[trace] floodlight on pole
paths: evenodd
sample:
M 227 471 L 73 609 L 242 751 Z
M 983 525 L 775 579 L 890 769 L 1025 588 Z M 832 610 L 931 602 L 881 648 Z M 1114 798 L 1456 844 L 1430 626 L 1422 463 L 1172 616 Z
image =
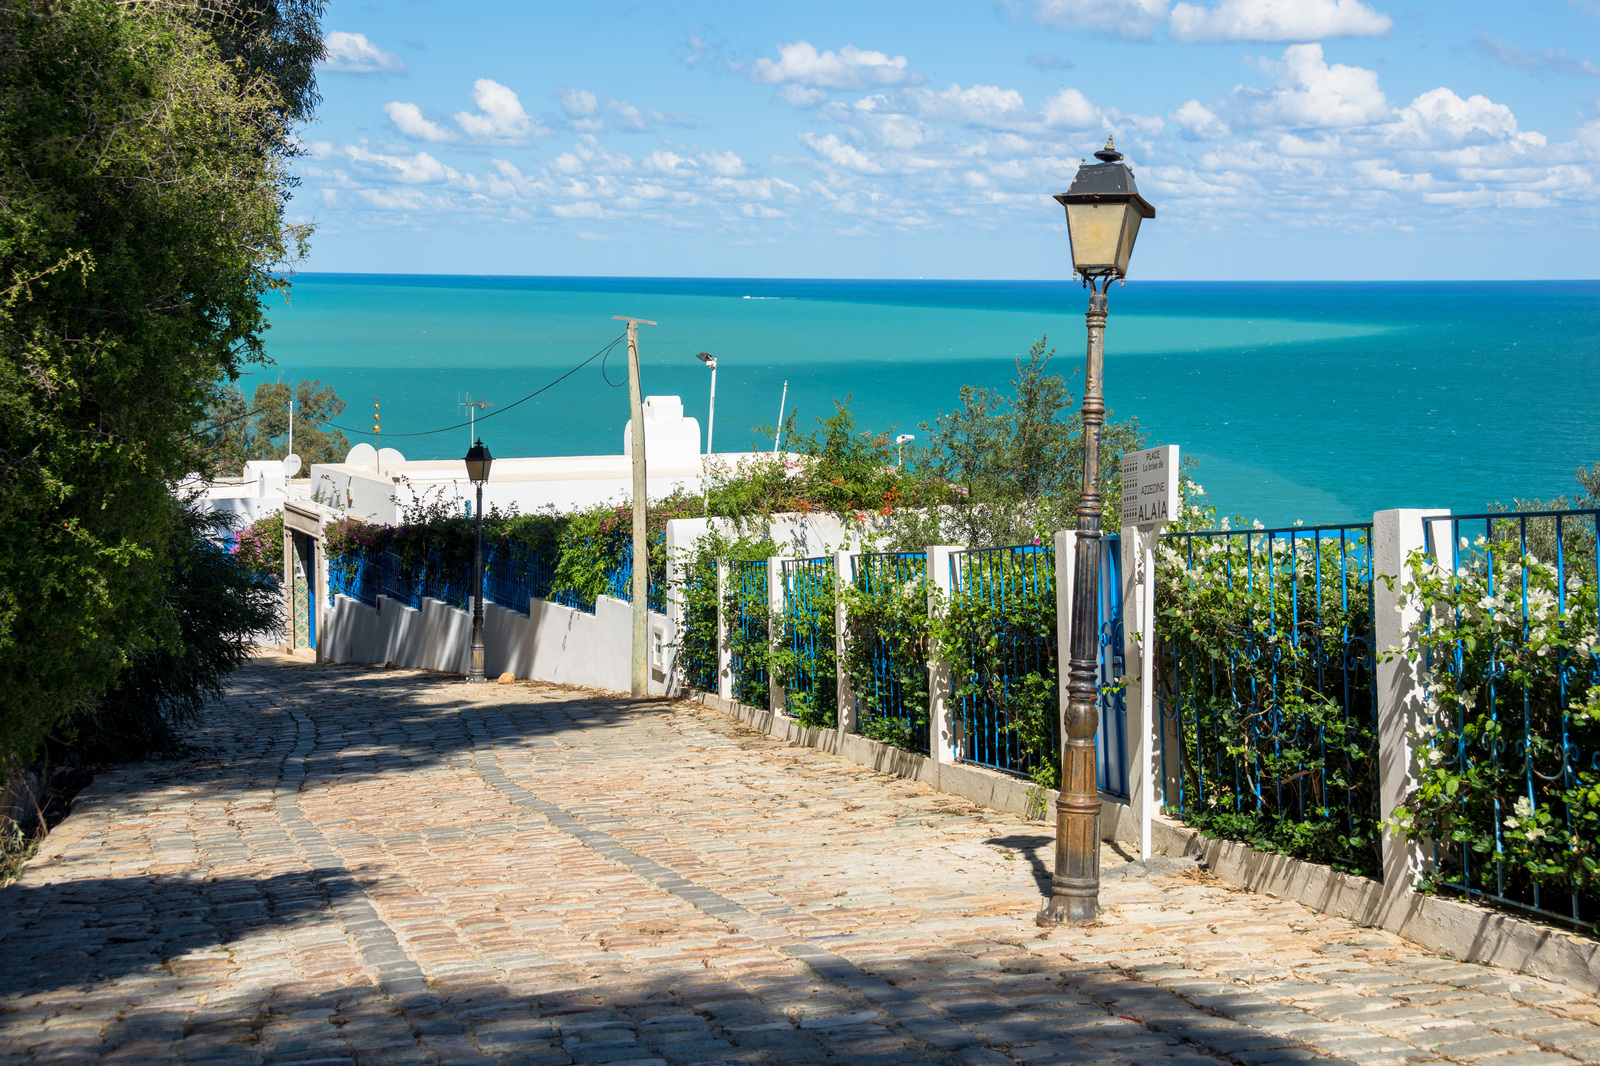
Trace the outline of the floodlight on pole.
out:
M 895 439 L 897 451 L 897 465 L 903 466 L 903 445 L 911 442 L 915 440 L 914 434 L 899 434 Z
M 704 492 L 703 511 L 708 507 L 712 446 L 712 433 L 714 426 L 714 418 L 717 360 L 714 356 L 706 352 L 699 352 L 696 357 L 706 365 L 711 374 L 710 395 L 703 476 L 703 488 Z

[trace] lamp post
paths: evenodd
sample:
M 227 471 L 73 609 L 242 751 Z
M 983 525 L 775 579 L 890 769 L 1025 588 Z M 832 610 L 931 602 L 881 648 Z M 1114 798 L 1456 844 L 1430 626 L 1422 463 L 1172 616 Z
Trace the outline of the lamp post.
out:
M 1099 888 L 1100 808 L 1096 771 L 1098 624 L 1101 518 L 1099 443 L 1105 413 L 1102 376 L 1104 330 L 1107 318 L 1106 290 L 1112 280 L 1124 277 L 1141 220 L 1154 217 L 1155 210 L 1137 191 L 1132 173 L 1108 138 L 1105 148 L 1095 153 L 1096 163 L 1081 166 L 1067 192 L 1055 195 L 1066 211 L 1074 272 L 1091 291 L 1087 320 L 1086 372 L 1082 408 L 1083 446 L 1082 492 L 1077 510 L 1067 703 L 1063 724 L 1062 783 L 1057 806 L 1056 850 L 1051 899 L 1043 916 L 1055 922 L 1088 923 L 1097 917 Z
M 701 352 L 696 355 L 707 367 L 711 373 L 710 395 L 705 456 L 703 474 L 703 487 L 704 493 L 703 510 L 707 509 L 709 498 L 710 466 L 712 451 L 712 433 L 714 426 L 714 414 L 717 359 L 708 352 Z
M 895 437 L 895 442 L 897 450 L 897 466 L 903 466 L 903 446 L 915 440 L 914 434 L 900 434 Z
M 493 458 L 488 449 L 479 438 L 471 447 L 465 457 L 466 473 L 476 488 L 475 519 L 474 588 L 475 596 L 468 682 L 485 682 L 485 653 L 483 637 L 484 608 L 483 603 L 483 485 L 489 478 Z

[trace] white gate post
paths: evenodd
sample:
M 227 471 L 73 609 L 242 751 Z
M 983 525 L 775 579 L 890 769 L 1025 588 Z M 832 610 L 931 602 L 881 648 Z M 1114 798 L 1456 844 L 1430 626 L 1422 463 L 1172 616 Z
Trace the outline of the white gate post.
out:
M 930 642 L 928 669 L 929 697 L 930 756 L 936 763 L 955 763 L 961 747 L 963 723 L 957 714 L 953 697 L 950 664 L 938 642 Z M 939 617 L 943 609 L 942 600 L 949 597 L 951 589 L 950 562 L 952 552 L 961 549 L 949 545 L 926 547 L 929 621 Z
M 835 591 L 834 631 L 836 675 L 836 697 L 838 709 L 838 728 L 841 733 L 859 733 L 859 724 L 852 682 L 845 667 L 845 654 L 850 637 L 844 591 L 850 584 L 850 551 L 838 549 L 833 556 Z
M 1401 656 L 1381 662 L 1385 650 L 1403 647 L 1422 623 L 1421 611 L 1413 598 L 1402 609 L 1397 605 L 1404 585 L 1412 581 L 1406 561 L 1410 554 L 1425 547 L 1425 522 L 1445 516 L 1445 520 L 1432 522 L 1437 561 L 1453 568 L 1454 550 L 1448 509 L 1395 509 L 1374 513 L 1371 552 L 1373 567 L 1373 649 L 1377 686 L 1375 715 L 1378 735 L 1378 781 L 1386 923 L 1405 919 L 1399 905 L 1414 891 L 1424 867 L 1423 841 L 1412 839 L 1388 824 L 1416 783 L 1413 771 L 1415 748 L 1414 735 L 1425 716 L 1423 663 Z M 1393 590 L 1386 585 L 1385 575 L 1393 579 Z
M 1069 680 L 1067 666 L 1070 654 L 1072 589 L 1075 575 L 1074 558 L 1076 547 L 1076 531 L 1062 529 L 1054 534 L 1057 648 L 1058 661 L 1057 665 L 1058 739 L 1066 736 L 1065 714 L 1069 701 L 1068 686 Z
M 1124 525 L 1121 531 L 1122 588 L 1118 592 L 1122 599 L 1125 683 L 1124 704 L 1127 709 L 1128 758 L 1127 777 L 1129 807 L 1137 823 L 1141 860 L 1152 857 L 1151 829 L 1164 780 L 1159 736 L 1160 716 L 1154 697 L 1155 628 L 1154 621 L 1154 550 L 1159 538 L 1159 526 L 1143 527 Z
M 729 586 L 730 566 L 728 560 L 719 558 L 716 563 L 717 639 L 717 665 L 716 669 L 717 695 L 723 699 L 733 699 L 732 655 L 732 621 L 726 606 L 727 591 Z
M 769 649 L 774 652 L 778 650 L 781 637 L 779 626 L 786 604 L 786 590 L 783 578 L 782 563 L 789 561 L 788 557 L 774 556 L 767 559 L 767 603 L 769 618 Z M 769 661 L 769 708 L 775 714 L 786 715 L 786 694 L 783 682 L 772 668 Z

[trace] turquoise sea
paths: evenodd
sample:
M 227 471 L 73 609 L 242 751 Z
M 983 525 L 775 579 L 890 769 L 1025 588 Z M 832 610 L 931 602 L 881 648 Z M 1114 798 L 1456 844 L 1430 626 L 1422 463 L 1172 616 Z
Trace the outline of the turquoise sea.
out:
M 701 350 L 719 357 L 715 441 L 718 452 L 749 448 L 760 439 L 752 428 L 776 423 L 784 382 L 805 426 L 847 397 L 862 427 L 925 435 L 917 425 L 952 408 L 964 383 L 1004 388 L 1013 376 L 1013 360 L 1045 333 L 1058 349 L 1054 365 L 1080 385 L 1087 293 L 1069 282 L 743 280 L 298 274 L 289 303 L 273 309 L 267 348 L 276 365 L 257 369 L 241 383 L 317 376 L 351 404 L 338 424 L 367 429 L 351 440 L 370 440 L 372 399 L 382 401 L 383 442 L 412 458 L 453 458 L 464 453 L 469 431 L 404 436 L 466 421 L 457 401 L 464 392 L 494 404 L 479 433 L 498 456 L 620 453 L 627 389 L 609 386 L 598 359 L 531 401 L 498 413 L 616 339 L 623 325 L 612 314 L 657 320 L 640 331 L 645 394 L 678 394 L 704 429 L 710 376 L 694 357 Z M 1600 460 L 1600 283 L 1172 283 L 1138 281 L 1111 290 L 1105 390 L 1116 417 L 1136 416 L 1154 443 L 1176 443 L 1199 460 L 1198 479 L 1220 510 L 1269 523 L 1364 520 L 1376 508 L 1442 505 L 1466 513 L 1484 510 L 1492 501 L 1551 496 L 1574 490 L 1573 470 Z M 626 383 L 625 349 L 618 345 L 603 369 L 613 383 Z

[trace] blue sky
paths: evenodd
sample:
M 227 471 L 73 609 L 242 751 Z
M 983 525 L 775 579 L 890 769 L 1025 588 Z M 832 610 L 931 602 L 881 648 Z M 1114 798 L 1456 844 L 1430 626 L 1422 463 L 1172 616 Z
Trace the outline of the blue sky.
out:
M 1049 199 L 1111 134 L 1159 213 L 1142 231 L 1130 274 L 1151 279 L 1596 278 L 1600 267 L 1600 0 L 1432 0 L 1407 5 L 1376 0 L 1015 0 L 766 3 L 332 2 L 324 22 L 330 38 L 319 120 L 306 127 L 293 213 L 317 226 L 306 271 L 671 276 L 1065 278 L 1070 272 L 1062 210 Z

